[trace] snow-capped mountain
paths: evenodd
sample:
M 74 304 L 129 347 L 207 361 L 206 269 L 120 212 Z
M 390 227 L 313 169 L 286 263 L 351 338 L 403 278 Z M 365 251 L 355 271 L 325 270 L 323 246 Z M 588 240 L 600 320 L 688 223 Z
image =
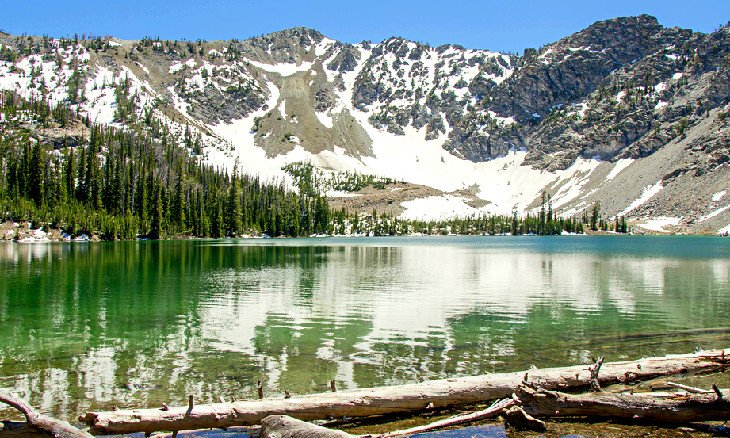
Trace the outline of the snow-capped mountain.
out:
M 659 25 L 653 17 L 641 16 L 603 21 L 540 49 L 526 49 L 522 56 L 453 46 L 434 47 L 396 37 L 377 43 L 344 44 L 307 28 L 295 28 L 241 41 L 188 42 L 151 39 L 132 41 L 84 36 L 62 39 L 0 35 L 0 89 L 14 89 L 24 96 L 68 103 L 96 122 L 131 127 L 137 119 L 156 118 L 188 140 L 181 144 L 207 163 L 278 180 L 288 180 L 284 165 L 309 161 L 326 177 L 336 178 L 347 171 L 393 179 L 404 183 L 372 193 L 329 193 L 335 201 L 368 212 L 374 203 L 410 219 L 469 215 L 481 212 L 508 214 L 536 209 L 545 191 L 558 215 L 578 215 L 598 201 L 606 218 L 624 214 L 651 230 L 684 229 L 697 232 L 727 230 L 730 223 L 730 32 L 726 26 L 709 35 Z M 80 137 L 82 132 L 65 131 L 55 136 Z M 346 204 L 359 196 L 363 202 Z

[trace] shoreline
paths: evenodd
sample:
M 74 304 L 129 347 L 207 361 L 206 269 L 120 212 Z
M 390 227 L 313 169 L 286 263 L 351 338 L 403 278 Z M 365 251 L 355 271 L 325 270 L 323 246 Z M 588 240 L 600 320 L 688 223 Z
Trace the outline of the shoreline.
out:
M 265 234 L 261 235 L 245 235 L 233 237 L 211 238 L 186 235 L 167 236 L 159 239 L 152 239 L 140 236 L 134 239 L 125 239 L 105 240 L 94 234 L 82 234 L 75 236 L 64 233 L 63 229 L 55 228 L 45 231 L 43 227 L 32 229 L 29 222 L 6 222 L 0 225 L 0 242 L 24 244 L 79 243 L 149 241 L 210 240 L 271 240 L 299 239 L 354 238 L 352 239 L 379 237 L 453 237 L 461 236 L 466 237 L 517 237 L 582 236 L 586 237 L 599 236 L 664 236 L 729 237 L 728 233 L 708 233 L 678 232 L 674 233 L 652 232 L 637 232 L 621 233 L 610 231 L 592 231 L 588 230 L 582 233 L 570 233 L 564 232 L 560 234 L 540 235 L 532 233 L 520 234 L 503 233 L 499 234 L 443 233 L 433 233 L 429 234 L 418 232 L 404 234 L 386 235 L 362 234 L 336 234 L 301 236 L 283 236 L 271 237 Z

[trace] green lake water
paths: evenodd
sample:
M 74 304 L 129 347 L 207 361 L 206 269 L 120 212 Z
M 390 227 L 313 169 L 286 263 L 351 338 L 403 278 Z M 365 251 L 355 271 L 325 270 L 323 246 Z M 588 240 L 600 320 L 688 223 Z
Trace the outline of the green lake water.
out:
M 706 237 L 559 236 L 555 237 L 434 237 L 138 242 L 83 244 L 0 244 L 0 388 L 13 390 L 47 413 L 70 419 L 90 409 L 185 404 L 188 393 L 201 402 L 255 397 L 257 379 L 263 382 L 267 396 L 325 391 L 333 378 L 341 389 L 414 382 L 418 380 L 590 362 L 591 356 L 605 355 L 609 361 L 730 346 L 730 239 Z

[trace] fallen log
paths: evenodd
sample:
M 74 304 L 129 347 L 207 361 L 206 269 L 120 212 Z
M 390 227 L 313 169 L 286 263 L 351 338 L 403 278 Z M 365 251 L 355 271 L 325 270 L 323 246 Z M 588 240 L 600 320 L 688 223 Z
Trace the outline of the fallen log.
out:
M 327 428 L 299 420 L 283 415 L 274 415 L 264 418 L 261 422 L 262 427 L 258 438 L 352 438 L 356 436 L 341 431 Z
M 39 431 L 47 433 L 59 438 L 93 438 L 93 436 L 86 432 L 76 428 L 67 422 L 55 419 L 38 413 L 27 403 L 23 400 L 11 394 L 0 390 L 0 402 L 7 404 L 21 412 L 26 419 L 27 425 Z
M 92 433 L 123 433 L 185 430 L 255 425 L 268 415 L 288 415 L 301 420 L 314 420 L 332 417 L 359 417 L 421 411 L 427 407 L 442 408 L 490 401 L 508 397 L 525 381 L 543 388 L 557 390 L 589 388 L 594 377 L 586 364 L 568 367 L 495 374 L 430 381 L 414 384 L 307 395 L 284 399 L 265 399 L 203 405 L 197 405 L 191 410 L 187 407 L 170 407 L 166 409 L 137 409 L 86 413 L 78 419 L 91 427 Z M 725 356 L 724 350 L 628 361 L 603 363 L 597 381 L 602 385 L 631 382 L 684 373 L 708 373 L 723 370 L 730 362 L 730 356 Z
M 730 402 L 725 398 L 718 397 L 716 394 L 678 393 L 669 396 L 662 394 L 658 396 L 652 393 L 619 394 L 602 392 L 572 395 L 559 392 L 520 387 L 516 392 L 525 412 L 536 417 L 580 417 L 622 419 L 637 419 L 665 423 L 683 423 L 730 419 Z
M 500 400 L 488 408 L 478 411 L 451 417 L 424 425 L 377 435 L 377 438 L 392 438 L 411 435 L 431 431 L 473 422 L 480 421 L 497 417 L 505 413 L 506 411 L 517 403 L 513 398 Z

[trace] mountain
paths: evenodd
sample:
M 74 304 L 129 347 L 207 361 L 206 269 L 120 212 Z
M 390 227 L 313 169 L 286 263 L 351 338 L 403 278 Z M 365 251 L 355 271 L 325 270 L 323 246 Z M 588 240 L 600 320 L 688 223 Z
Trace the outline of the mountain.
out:
M 605 219 L 623 216 L 647 231 L 717 232 L 730 230 L 730 30 L 727 25 L 710 34 L 661 26 L 654 17 L 644 15 L 605 20 L 539 49 L 526 49 L 522 55 L 467 49 L 457 45 L 434 47 L 395 36 L 379 43 L 345 44 L 307 28 L 294 28 L 240 41 L 169 41 L 146 38 L 137 42 L 85 36 L 61 39 L 0 34 L 0 89 L 14 90 L 26 97 L 66 103 L 95 122 L 135 130 L 139 120 L 158 119 L 185 140 L 179 144 L 210 165 L 292 183 L 292 163 L 312 163 L 322 190 L 327 190 L 333 205 L 369 213 L 373 208 L 410 218 L 438 218 L 486 213 L 521 213 L 539 210 L 544 192 L 558 216 L 578 216 L 598 205 Z M 342 185 L 356 174 L 370 181 L 399 181 L 395 184 L 366 187 Z M 63 131 L 53 134 L 65 141 L 80 140 L 84 133 Z

